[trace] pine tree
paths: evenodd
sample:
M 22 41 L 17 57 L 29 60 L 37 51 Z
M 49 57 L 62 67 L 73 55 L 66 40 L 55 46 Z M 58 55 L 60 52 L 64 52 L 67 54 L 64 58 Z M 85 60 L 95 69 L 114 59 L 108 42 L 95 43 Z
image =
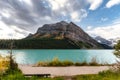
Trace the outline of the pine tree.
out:
M 119 72 L 120 72 L 120 39 L 116 45 L 115 44 L 115 49 L 114 53 L 119 60 L 117 60 L 117 62 L 115 66 L 113 66 L 113 70 Z
M 120 39 L 117 44 L 115 46 L 115 50 L 114 54 L 120 59 Z

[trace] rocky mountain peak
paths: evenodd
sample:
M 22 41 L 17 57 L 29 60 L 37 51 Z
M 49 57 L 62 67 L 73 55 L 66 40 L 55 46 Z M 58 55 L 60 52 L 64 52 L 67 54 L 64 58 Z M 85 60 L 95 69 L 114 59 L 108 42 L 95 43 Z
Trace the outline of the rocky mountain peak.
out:
M 68 38 L 72 40 L 79 41 L 84 41 L 85 39 L 88 40 L 93 39 L 89 36 L 88 35 L 88 34 L 84 32 L 81 28 L 72 22 L 68 23 L 64 21 L 62 21 L 57 23 L 51 24 L 46 24 L 42 26 L 44 27 L 40 27 L 37 32 L 36 34 L 37 34 L 41 35 L 45 37 L 47 35 L 49 35 L 50 38 L 52 35 L 52 38 L 54 34 L 54 37 L 59 37 L 57 36 L 61 37 L 62 35 L 62 38 Z
M 58 23 L 58 24 L 67 25 L 69 24 L 65 21 L 61 21 L 59 22 Z
M 78 26 L 74 23 L 72 22 L 68 23 L 64 21 L 61 21 L 56 23 L 50 24 L 46 24 L 39 28 L 35 34 L 29 37 L 34 38 L 38 38 L 43 39 L 41 38 L 46 38 L 50 39 L 48 38 L 57 39 L 68 39 L 72 41 L 74 41 L 72 42 L 76 45 L 78 45 L 77 43 L 81 42 L 86 44 L 90 44 L 88 45 L 91 46 L 94 48 L 98 46 L 100 44 L 92 38 Z

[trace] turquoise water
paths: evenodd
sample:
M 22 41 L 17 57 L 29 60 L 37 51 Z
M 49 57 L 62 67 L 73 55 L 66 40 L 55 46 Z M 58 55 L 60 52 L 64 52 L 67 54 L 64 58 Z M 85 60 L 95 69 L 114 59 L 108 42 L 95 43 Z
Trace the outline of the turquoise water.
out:
M 116 61 L 116 57 L 113 53 L 113 50 L 13 50 L 13 54 L 15 59 L 17 63 L 22 64 L 33 64 L 40 61 L 49 61 L 56 57 L 60 59 L 61 60 L 69 60 L 75 62 L 81 62 L 85 61 L 90 62 L 92 58 L 96 58 L 99 63 L 110 63 L 108 64 L 115 63 Z M 9 50 L 0 50 L 0 54 L 4 56 L 8 55 L 9 54 Z

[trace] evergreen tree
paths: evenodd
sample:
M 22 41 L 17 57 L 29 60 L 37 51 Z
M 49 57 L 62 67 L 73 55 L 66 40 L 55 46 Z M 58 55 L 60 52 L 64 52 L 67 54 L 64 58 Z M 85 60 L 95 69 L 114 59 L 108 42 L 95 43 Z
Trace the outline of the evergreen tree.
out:
M 115 50 L 114 54 L 120 59 L 120 39 L 117 44 L 115 46 Z
M 119 72 L 120 74 L 120 39 L 116 45 L 115 44 L 115 49 L 114 53 L 119 60 L 117 60 L 117 63 L 114 67 L 113 65 L 113 70 Z

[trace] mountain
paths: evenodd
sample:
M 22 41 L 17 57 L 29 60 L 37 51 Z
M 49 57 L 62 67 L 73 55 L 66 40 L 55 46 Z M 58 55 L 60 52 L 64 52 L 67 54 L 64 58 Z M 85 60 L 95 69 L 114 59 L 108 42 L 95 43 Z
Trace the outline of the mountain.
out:
M 24 38 L 28 40 L 35 39 L 36 39 L 43 42 L 44 43 L 46 44 L 38 44 L 40 45 L 44 45 L 47 47 L 43 47 L 41 48 L 45 48 L 45 49 L 49 47 L 49 48 L 54 49 L 58 48 L 63 49 L 67 48 L 82 49 L 80 48 L 85 49 L 89 48 L 94 49 L 101 48 L 105 48 L 104 46 L 99 43 L 91 37 L 78 26 L 72 22 L 68 23 L 64 21 L 62 21 L 57 23 L 51 24 L 46 24 L 39 28 L 35 34 L 30 34 L 28 37 Z
M 108 40 L 113 44 L 110 45 L 114 47 L 120 39 L 120 37 L 115 37 L 117 38 L 112 38 Z
M 105 45 L 111 46 L 112 42 L 101 37 L 101 36 L 97 36 L 93 38 L 98 42 L 102 44 L 107 44 Z
M 100 36 L 97 36 L 92 38 L 96 39 L 95 40 L 101 44 L 107 45 L 111 47 L 114 47 L 115 44 L 117 44 L 117 41 L 120 40 L 120 38 L 116 37 L 118 38 L 109 39 L 105 39 Z

